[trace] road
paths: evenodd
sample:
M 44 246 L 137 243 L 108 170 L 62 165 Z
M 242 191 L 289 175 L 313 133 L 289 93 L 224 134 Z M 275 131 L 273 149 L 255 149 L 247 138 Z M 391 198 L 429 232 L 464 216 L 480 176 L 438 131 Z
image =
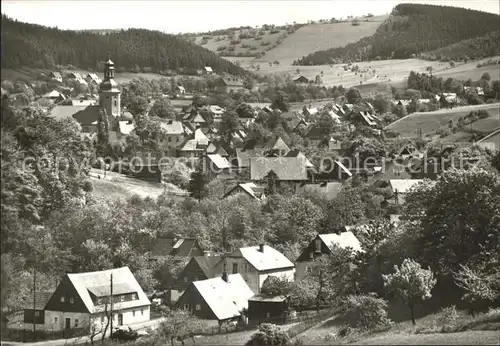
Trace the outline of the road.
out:
M 464 331 L 466 332 L 450 333 L 422 334 L 397 334 L 377 336 L 353 343 L 359 345 L 500 345 L 500 331 Z
M 76 337 L 78 338 L 64 339 L 52 340 L 44 341 L 29 343 L 16 342 L 6 341 L 1 341 L 0 344 L 3 346 L 16 346 L 20 345 L 27 346 L 31 345 L 36 346 L 54 346 L 71 345 L 75 346 L 80 345 L 90 344 L 90 340 L 89 337 Z M 149 327 L 154 328 L 158 326 L 165 318 L 161 318 L 157 319 L 135 324 L 129 326 L 134 330 L 143 330 Z M 96 340 L 100 340 L 101 336 L 100 334 L 93 339 Z

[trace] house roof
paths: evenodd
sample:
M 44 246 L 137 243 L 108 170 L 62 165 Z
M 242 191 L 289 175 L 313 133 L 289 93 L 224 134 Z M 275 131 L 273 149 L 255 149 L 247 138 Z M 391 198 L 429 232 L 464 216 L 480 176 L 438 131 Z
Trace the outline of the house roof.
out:
M 184 144 L 180 150 L 183 151 L 204 151 L 209 142 L 208 143 L 208 138 L 207 140 L 203 140 L 189 139 Z
M 102 271 L 71 274 L 67 274 L 68 278 L 73 285 L 89 312 L 95 312 L 95 306 L 89 293 L 93 290 L 99 290 L 105 286 L 109 286 L 110 282 L 111 274 L 113 274 L 113 288 L 122 289 L 119 287 L 125 287 L 125 283 L 129 287 L 125 290 L 131 290 L 138 294 L 138 300 L 134 300 L 114 303 L 114 309 L 123 309 L 149 305 L 151 303 L 128 267 L 124 267 Z
M 135 126 L 132 122 L 128 121 L 120 121 L 118 122 L 119 128 L 119 130 L 121 134 L 128 135 L 134 130 Z
M 388 181 L 393 191 L 394 192 L 398 191 L 400 193 L 406 193 L 414 186 L 424 181 L 421 179 L 392 179 Z
M 286 152 L 290 151 L 290 149 L 286 144 L 281 137 L 277 137 L 279 138 L 272 139 L 268 142 L 264 148 L 266 150 L 273 150 L 286 151 Z
M 183 130 L 182 122 L 178 121 L 174 121 L 168 120 L 170 121 L 162 121 L 160 124 L 161 128 L 166 134 L 173 135 L 180 135 L 184 133 L 184 128 Z
M 73 100 L 69 100 L 72 106 L 88 106 L 95 105 L 97 104 L 97 100 L 77 100 L 71 99 Z
M 185 88 L 183 86 L 177 85 L 175 88 L 181 91 L 185 91 Z
M 35 295 L 35 310 L 44 310 L 47 304 L 52 296 L 54 292 L 50 292 L 36 292 Z M 26 302 L 25 300 L 22 305 L 24 310 L 33 310 L 33 295 L 30 295 L 30 300 L 29 298 Z
M 295 265 L 285 256 L 280 252 L 273 248 L 265 244 L 263 253 L 259 250 L 261 246 L 253 246 L 240 248 L 229 255 L 231 257 L 242 257 L 246 259 L 257 271 L 264 271 L 280 269 L 291 268 Z
M 226 282 L 220 277 L 193 282 L 192 284 L 203 298 L 218 320 L 225 320 L 237 317 L 239 317 L 242 310 L 248 308 L 248 299 L 255 295 L 240 274 L 233 274 L 228 276 L 228 282 Z
M 193 123 L 206 123 L 206 122 L 202 116 L 198 113 L 193 119 Z
M 216 115 L 222 115 L 223 111 L 224 113 L 224 108 L 221 107 L 217 105 L 211 105 L 209 106 L 208 107 L 209 111 L 215 114 Z
M 303 180 L 307 180 L 307 174 L 306 159 L 299 157 L 251 157 L 250 162 L 251 180 L 262 180 L 272 169 L 277 175 L 279 180 L 294 181 Z
M 270 296 L 260 295 L 256 295 L 252 297 L 247 301 L 260 302 L 274 302 L 278 303 L 286 301 L 289 298 L 286 296 L 281 295 L 279 296 Z
M 56 98 L 62 95 L 58 92 L 59 91 L 53 90 L 52 91 L 47 93 L 42 96 L 45 98 Z
M 293 81 L 303 80 L 304 78 L 307 82 L 308 80 L 308 78 L 302 75 L 299 75 L 299 76 L 293 79 Z
M 372 120 L 369 113 L 364 111 L 361 111 L 359 112 L 364 121 L 370 126 L 375 126 L 376 124 L 376 122 Z
M 51 72 L 51 75 L 57 78 L 62 78 L 62 76 L 60 72 Z
M 204 68 L 206 72 L 213 72 L 212 68 L 208 66 L 205 66 Z
M 50 115 L 56 119 L 60 120 L 63 119 L 71 117 L 75 114 L 81 111 L 87 107 L 88 106 L 55 106 L 51 111 Z
M 243 87 L 243 83 L 240 79 L 234 78 L 222 78 L 222 82 L 227 86 L 238 87 Z
M 221 259 L 221 256 L 195 256 L 189 261 L 195 261 L 203 272 L 207 278 L 211 278 L 216 274 L 213 268 Z
M 311 124 L 309 128 L 306 130 L 305 137 L 312 140 L 319 139 L 323 139 L 325 136 L 323 131 L 320 127 L 315 124 Z
M 232 189 L 224 195 L 224 197 L 228 195 L 236 189 L 240 188 L 246 193 L 255 199 L 259 200 L 263 197 L 264 193 L 264 187 L 259 186 L 252 182 L 248 183 L 242 183 L 237 185 Z
M 312 107 L 310 108 L 306 108 L 306 110 L 309 114 L 310 115 L 314 115 L 318 113 L 319 112 L 317 108 L 316 107 Z
M 196 239 L 194 238 L 185 237 L 177 238 L 173 236 L 169 236 L 165 237 L 159 237 L 156 239 L 151 252 L 153 256 L 177 256 L 181 257 L 188 256 L 193 248 L 197 245 L 199 246 Z
M 299 149 L 295 149 L 290 151 L 284 156 L 287 157 L 293 157 L 304 158 L 306 161 L 306 167 L 309 168 L 313 168 L 315 167 Z
M 223 157 L 218 154 L 207 154 L 208 159 L 215 165 L 217 169 L 226 169 L 231 168 L 231 166 L 227 159 Z
M 100 110 L 99 106 L 98 106 L 92 105 L 94 106 L 88 106 L 74 114 L 73 113 L 73 117 L 79 124 L 86 125 L 92 125 L 97 124 L 98 121 L 100 117 Z M 112 120 L 114 118 L 113 117 L 110 113 L 108 116 L 108 120 Z
M 361 245 L 359 241 L 356 237 L 351 231 L 346 231 L 348 232 L 343 232 L 339 234 L 335 233 L 325 234 L 319 234 L 318 237 L 322 240 L 325 245 L 329 247 L 330 250 L 333 250 L 333 245 L 340 246 L 338 247 L 345 248 L 350 247 L 356 251 L 361 251 Z
M 338 182 L 328 182 L 325 184 L 320 183 L 316 184 L 308 184 L 304 185 L 303 190 L 306 191 L 314 191 L 322 193 L 324 193 L 329 200 L 335 199 L 342 188 L 342 183 Z

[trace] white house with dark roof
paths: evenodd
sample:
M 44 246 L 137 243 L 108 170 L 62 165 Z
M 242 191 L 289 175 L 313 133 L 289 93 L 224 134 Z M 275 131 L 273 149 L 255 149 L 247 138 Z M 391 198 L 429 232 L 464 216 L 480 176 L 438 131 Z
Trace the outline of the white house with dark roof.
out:
M 222 260 L 214 266 L 214 270 L 217 276 L 221 276 L 225 272 L 233 274 L 241 274 L 241 275 L 255 294 L 259 294 L 264 280 L 269 276 L 285 278 L 290 281 L 294 281 L 295 269 L 295 265 L 279 251 L 267 245 L 259 244 L 261 245 L 240 248 L 224 256 Z
M 102 271 L 69 274 L 65 275 L 45 307 L 45 329 L 56 331 L 67 329 L 87 327 L 91 324 L 100 326 L 108 322 L 104 311 L 110 309 L 111 285 L 111 275 L 113 279 L 112 293 L 113 305 L 113 322 L 114 326 L 128 325 L 148 321 L 150 317 L 150 301 L 128 267 L 124 267 Z
M 162 132 L 162 136 L 157 139 L 159 147 L 164 151 L 168 153 L 182 146 L 185 139 L 184 134 L 184 128 L 182 122 L 173 120 L 167 120 L 160 123 Z
M 354 251 L 363 251 L 361 247 L 361 243 L 351 231 L 346 232 L 323 234 L 318 234 L 302 252 L 296 261 L 296 273 L 295 280 L 300 280 L 306 275 L 308 267 L 314 259 L 323 254 L 329 254 L 333 252 L 336 246 L 343 248 L 350 248 Z

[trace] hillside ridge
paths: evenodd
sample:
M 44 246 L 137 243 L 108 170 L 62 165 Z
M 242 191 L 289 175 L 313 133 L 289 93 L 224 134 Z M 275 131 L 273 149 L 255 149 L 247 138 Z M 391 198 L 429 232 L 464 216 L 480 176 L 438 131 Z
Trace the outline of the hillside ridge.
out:
M 103 68 L 99 65 L 110 54 L 119 69 L 147 69 L 147 72 L 176 71 L 201 69 L 205 66 L 211 66 L 215 72 L 225 72 L 237 75 L 246 73 L 244 70 L 230 62 L 221 58 L 214 53 L 204 48 L 188 42 L 177 36 L 144 29 L 130 29 L 102 34 L 85 31 L 72 31 L 21 22 L 2 15 L 2 68 L 17 68 L 21 66 L 43 68 L 51 68 L 57 65 L 72 65 L 80 68 L 99 71 Z

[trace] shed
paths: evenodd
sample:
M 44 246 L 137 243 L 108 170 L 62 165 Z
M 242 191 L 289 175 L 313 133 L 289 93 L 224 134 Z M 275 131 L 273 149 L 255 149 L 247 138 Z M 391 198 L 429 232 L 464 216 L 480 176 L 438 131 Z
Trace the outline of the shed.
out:
M 248 318 L 249 322 L 255 322 L 259 323 L 264 322 L 271 322 L 275 324 L 286 323 L 286 314 L 287 314 L 290 297 L 281 295 L 272 297 L 263 295 L 256 295 L 248 300 Z

